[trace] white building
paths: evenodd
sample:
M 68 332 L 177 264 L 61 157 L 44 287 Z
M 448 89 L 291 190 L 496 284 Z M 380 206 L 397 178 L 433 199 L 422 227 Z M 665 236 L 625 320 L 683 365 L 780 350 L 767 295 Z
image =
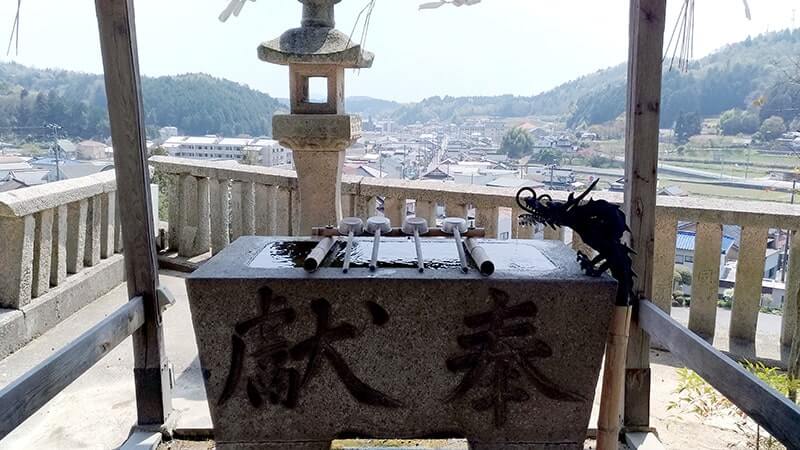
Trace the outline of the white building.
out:
M 192 137 L 182 136 L 175 136 L 166 140 L 162 146 L 170 156 L 198 159 L 245 161 L 245 157 L 263 166 L 284 166 L 292 164 L 291 151 L 282 147 L 275 140 L 262 138 L 223 138 L 215 136 Z

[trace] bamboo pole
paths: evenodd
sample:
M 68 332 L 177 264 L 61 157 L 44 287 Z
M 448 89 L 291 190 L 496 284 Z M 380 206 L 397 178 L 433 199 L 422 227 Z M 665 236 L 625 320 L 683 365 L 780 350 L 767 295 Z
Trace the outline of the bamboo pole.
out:
M 615 306 L 607 339 L 600 407 L 598 422 L 597 447 L 599 450 L 616 449 L 619 441 L 620 425 L 622 421 L 622 406 L 625 381 L 625 363 L 626 359 L 632 308 L 628 306 Z

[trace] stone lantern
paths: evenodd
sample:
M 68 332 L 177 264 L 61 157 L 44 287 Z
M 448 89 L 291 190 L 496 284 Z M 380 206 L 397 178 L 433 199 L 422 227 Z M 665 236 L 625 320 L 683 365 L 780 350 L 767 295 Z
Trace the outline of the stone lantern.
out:
M 335 225 L 342 217 L 340 182 L 346 149 L 360 137 L 361 123 L 359 117 L 344 114 L 344 68 L 370 68 L 374 55 L 364 51 L 346 35 L 334 28 L 334 5 L 342 0 L 298 0 L 304 5 L 301 27 L 288 30 L 276 39 L 261 44 L 258 49 L 259 58 L 267 62 L 289 66 L 290 82 L 290 114 L 273 116 L 273 136 L 284 146 L 292 149 L 298 177 L 300 208 L 300 234 L 309 234 L 314 226 Z M 328 96 L 324 99 L 314 99 L 309 97 L 309 83 L 314 78 L 324 79 Z

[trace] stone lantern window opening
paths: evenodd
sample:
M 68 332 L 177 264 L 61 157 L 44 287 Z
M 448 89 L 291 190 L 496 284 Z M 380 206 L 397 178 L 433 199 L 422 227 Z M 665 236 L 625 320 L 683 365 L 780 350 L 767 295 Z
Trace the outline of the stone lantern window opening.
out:
M 290 106 L 292 114 L 344 114 L 344 67 L 332 65 L 310 64 L 290 64 Z M 319 95 L 321 90 L 323 95 Z

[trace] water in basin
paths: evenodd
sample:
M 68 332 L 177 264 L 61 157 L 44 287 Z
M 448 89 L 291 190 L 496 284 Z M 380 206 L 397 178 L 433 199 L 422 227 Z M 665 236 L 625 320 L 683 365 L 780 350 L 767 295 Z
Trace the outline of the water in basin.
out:
M 270 241 L 264 248 L 251 262 L 249 265 L 254 268 L 301 268 L 305 259 L 317 244 L 313 241 Z
M 544 272 L 556 269 L 555 265 L 548 259 L 534 243 L 522 240 L 505 241 L 485 240 L 480 243 L 489 255 L 497 271 L 512 272 Z M 264 248 L 248 265 L 254 268 L 302 268 L 304 260 L 317 243 L 309 240 L 300 241 L 270 241 Z M 379 267 L 389 269 L 414 269 L 418 266 L 412 238 L 385 238 L 380 242 L 379 255 Z M 435 238 L 422 240 L 422 250 L 426 268 L 434 270 L 443 270 L 458 269 L 460 265 L 457 251 L 452 240 Z M 368 268 L 371 257 L 374 241 L 370 238 L 355 238 L 353 245 L 351 259 L 351 268 Z M 336 242 L 323 266 L 327 267 L 342 268 L 345 249 L 344 239 Z M 474 261 L 469 259 L 470 268 L 475 269 Z

